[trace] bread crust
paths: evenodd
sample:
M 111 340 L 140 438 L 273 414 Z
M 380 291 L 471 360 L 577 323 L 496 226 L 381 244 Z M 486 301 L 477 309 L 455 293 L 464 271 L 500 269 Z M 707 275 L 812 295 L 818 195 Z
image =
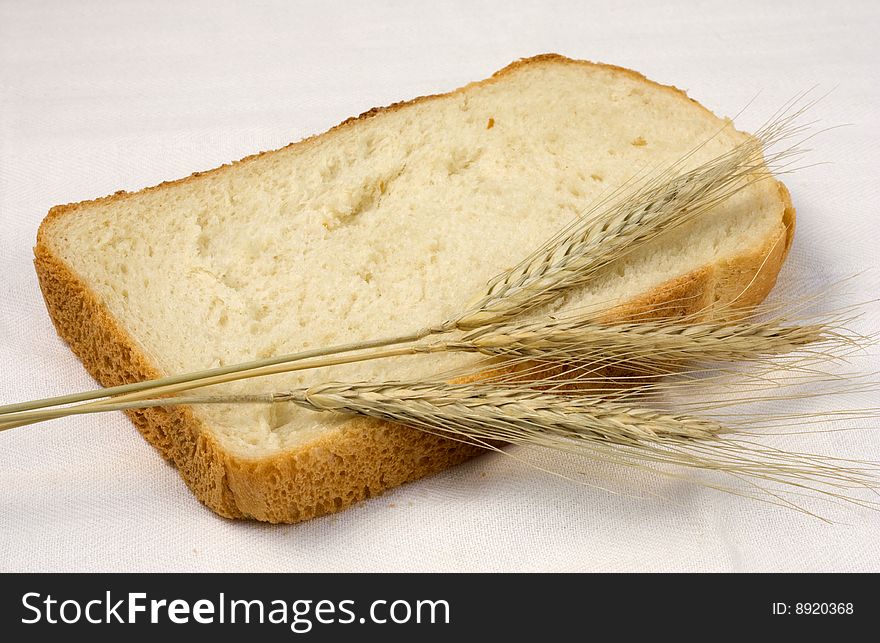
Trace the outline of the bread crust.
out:
M 357 417 L 308 444 L 267 458 L 251 459 L 227 453 L 189 407 L 133 410 L 126 412 L 143 436 L 168 460 L 176 466 L 187 485 L 203 503 L 217 513 L 228 518 L 249 518 L 276 523 L 292 523 L 337 511 L 396 486 L 442 470 L 484 452 L 478 448 L 380 420 Z M 88 205 L 124 200 L 132 194 L 121 191 L 104 198 L 53 207 L 40 226 L 34 251 L 36 272 L 49 313 L 57 331 L 103 387 L 156 378 L 162 375 L 85 283 L 52 249 L 47 230 L 51 221 Z M 786 187 L 776 182 L 785 211 L 778 229 L 761 244 L 727 261 L 705 266 L 668 282 L 615 310 L 616 317 L 647 313 L 673 301 L 678 314 L 696 313 L 713 304 L 735 303 L 746 308 L 760 302 L 772 288 L 791 244 L 796 216 Z M 514 62 L 487 79 L 472 83 L 447 94 L 433 95 L 374 109 L 345 121 L 326 132 L 290 145 L 302 146 L 384 111 L 463 92 L 471 86 L 491 83 L 522 66 L 548 63 L 596 66 L 638 79 L 699 105 L 676 87 L 656 84 L 637 72 L 615 66 L 572 60 L 553 53 Z M 145 189 L 152 190 L 190 181 L 203 174 L 218 173 L 262 155 L 264 151 L 231 164 Z

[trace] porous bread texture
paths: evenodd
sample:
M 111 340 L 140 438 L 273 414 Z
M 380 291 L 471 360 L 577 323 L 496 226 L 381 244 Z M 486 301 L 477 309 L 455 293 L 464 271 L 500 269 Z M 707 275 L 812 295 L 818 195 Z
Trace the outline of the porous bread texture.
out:
M 35 252 L 41 286 L 56 328 L 104 385 L 228 364 L 310 348 L 410 332 L 450 318 L 478 293 L 488 279 L 514 264 L 597 199 L 648 168 L 661 168 L 701 146 L 687 162 L 690 167 L 728 150 L 747 137 L 673 88 L 657 85 L 628 70 L 549 55 L 521 61 L 485 80 L 452 92 L 370 112 L 306 141 L 155 188 L 52 209 L 41 227 Z M 208 506 L 225 516 L 290 522 L 341 509 L 355 501 L 472 456 L 478 450 L 381 421 L 314 413 L 291 406 L 210 406 L 136 411 L 130 414 L 145 436 L 178 466 L 185 480 Z M 558 306 L 619 305 L 631 312 L 680 298 L 682 313 L 737 297 L 743 305 L 759 302 L 772 286 L 790 242 L 794 214 L 784 187 L 772 179 L 755 183 L 697 222 L 617 261 L 588 286 L 566 296 Z M 326 380 L 380 380 L 424 377 L 472 362 L 473 357 L 440 355 L 378 361 L 227 384 L 211 391 L 248 392 L 288 389 Z

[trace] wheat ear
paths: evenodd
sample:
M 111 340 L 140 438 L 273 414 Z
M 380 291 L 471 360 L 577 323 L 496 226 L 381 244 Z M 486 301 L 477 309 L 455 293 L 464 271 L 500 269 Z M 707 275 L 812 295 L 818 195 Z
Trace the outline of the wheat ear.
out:
M 685 323 L 674 320 L 648 320 L 625 323 L 603 323 L 585 319 L 566 319 L 497 326 L 480 329 L 464 336 L 458 341 L 445 343 L 451 350 L 469 350 L 491 355 L 533 357 L 538 360 L 560 360 L 574 365 L 611 362 L 644 366 L 653 363 L 661 365 L 677 365 L 693 361 L 740 361 L 790 353 L 811 345 L 855 341 L 829 324 L 781 325 L 774 322 L 732 322 L 720 321 Z
M 784 451 L 755 442 L 755 434 L 740 433 L 714 419 L 584 395 L 573 397 L 527 387 L 501 388 L 484 383 L 450 384 L 443 382 L 390 382 L 386 383 L 328 383 L 286 392 L 259 394 L 165 398 L 135 402 L 110 403 L 97 411 L 118 410 L 137 407 L 222 403 L 295 404 L 313 411 L 355 414 L 404 424 L 414 429 L 510 455 L 498 448 L 502 444 L 536 445 L 630 467 L 645 468 L 662 475 L 681 479 L 680 467 L 724 474 L 746 484 L 746 489 L 697 480 L 702 485 L 811 513 L 786 496 L 818 492 L 826 497 L 874 508 L 874 504 L 852 495 L 851 490 L 877 490 L 876 465 L 872 463 Z M 780 485 L 788 491 L 776 490 L 772 485 Z
M 650 466 L 653 472 L 674 477 L 683 477 L 677 472 L 657 468 L 663 465 L 719 473 L 744 482 L 757 493 L 704 481 L 705 486 L 782 505 L 815 515 L 785 496 L 805 492 L 876 509 L 877 504 L 852 495 L 852 490 L 878 490 L 877 463 L 785 451 L 755 442 L 750 436 L 738 436 L 733 430 L 709 418 L 601 400 L 595 397 L 571 397 L 525 388 L 504 391 L 481 383 L 462 385 L 438 383 L 338 384 L 330 383 L 288 394 L 291 401 L 309 409 L 359 414 L 404 424 L 423 431 L 497 451 L 497 443 L 539 446 L 624 465 L 640 467 Z M 779 485 L 788 491 L 775 490 L 772 485 Z

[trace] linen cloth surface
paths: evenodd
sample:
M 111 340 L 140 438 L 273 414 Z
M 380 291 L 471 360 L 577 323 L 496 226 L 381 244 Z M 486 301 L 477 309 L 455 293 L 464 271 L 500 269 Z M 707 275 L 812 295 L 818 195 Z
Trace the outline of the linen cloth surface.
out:
M 846 125 L 817 135 L 805 164 L 823 162 L 785 177 L 798 211 L 798 228 L 791 257 L 781 273 L 776 296 L 794 299 L 829 288 L 847 303 L 868 301 L 878 294 L 878 129 L 880 4 L 873 2 L 572 2 L 552 1 L 311 3 L 178 1 L 172 2 L 1 2 L 0 18 L 0 403 L 93 388 L 95 383 L 56 334 L 45 310 L 31 261 L 37 227 L 50 206 L 152 185 L 312 135 L 374 106 L 452 89 L 489 75 L 515 59 L 549 51 L 634 68 L 656 81 L 676 85 L 720 115 L 735 116 L 739 128 L 755 129 L 788 99 L 813 86 L 817 95 L 833 90 L 809 112 L 823 126 Z M 68 419 L 0 433 L 0 571 L 880 571 L 880 512 L 830 506 L 833 525 L 797 512 L 637 471 L 521 448 L 514 452 L 537 465 L 580 479 L 582 485 L 495 453 L 372 499 L 342 513 L 291 526 L 224 520 L 205 508 L 121 413 Z M 880 461 L 880 426 L 875 419 L 865 431 L 791 437 L 790 446 Z M 880 328 L 880 305 L 868 302 L 854 326 L 865 333 Z M 852 393 L 824 404 L 844 408 L 872 403 L 869 393 Z M 853 369 L 880 371 L 876 354 L 855 357 Z

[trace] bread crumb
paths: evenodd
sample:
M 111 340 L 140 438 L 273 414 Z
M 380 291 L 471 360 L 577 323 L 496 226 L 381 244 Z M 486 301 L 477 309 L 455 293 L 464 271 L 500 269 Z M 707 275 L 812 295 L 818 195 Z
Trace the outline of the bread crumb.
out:
M 594 173 L 590 175 L 590 178 L 595 181 L 600 181 L 600 182 L 604 180 L 602 176 L 598 174 Z
M 488 120 L 487 127 L 487 129 L 492 129 L 494 126 L 495 122 L 494 118 L 490 117 Z
M 647 143 L 645 139 L 641 136 L 639 136 L 631 142 L 631 145 L 636 146 L 645 146 Z
M 388 505 L 389 508 L 393 508 L 396 507 L 396 503 L 392 502 Z

